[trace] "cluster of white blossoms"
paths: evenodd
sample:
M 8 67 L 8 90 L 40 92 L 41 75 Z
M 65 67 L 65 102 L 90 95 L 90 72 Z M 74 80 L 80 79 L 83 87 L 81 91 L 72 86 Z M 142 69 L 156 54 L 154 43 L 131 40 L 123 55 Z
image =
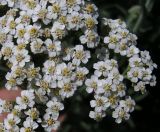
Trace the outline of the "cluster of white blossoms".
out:
M 126 80 L 130 81 L 135 92 L 138 91 L 145 92 L 145 87 L 148 83 L 153 87 L 156 83 L 155 76 L 151 74 L 156 66 L 152 61 L 148 51 L 140 51 L 136 46 L 136 41 L 137 37 L 129 32 L 126 28 L 125 23 L 119 20 L 104 19 L 103 25 L 110 29 L 108 36 L 104 38 L 100 37 L 97 30 L 98 28 L 98 10 L 96 6 L 89 1 L 79 0 L 0 0 L 0 5 L 6 8 L 8 5 L 8 10 L 5 15 L 0 17 L 0 57 L 2 61 L 7 68 L 6 81 L 5 87 L 9 90 L 17 90 L 19 86 L 22 89 L 21 96 L 16 98 L 16 102 L 11 103 L 0 99 L 0 113 L 7 112 L 11 112 L 0 126 L 0 131 L 27 132 L 33 132 L 39 129 L 49 132 L 58 128 L 60 124 L 58 120 L 59 112 L 64 109 L 63 102 L 65 98 L 72 97 L 77 89 L 85 86 L 88 93 L 94 93 L 94 100 L 91 100 L 90 105 L 94 110 L 89 113 L 89 117 L 99 120 L 106 116 L 106 111 L 111 109 L 113 118 L 116 118 L 116 122 L 119 123 L 124 119 L 129 119 L 130 113 L 134 110 L 135 102 L 127 92 L 131 88 L 127 87 Z M 127 58 L 129 64 L 122 75 L 119 71 L 118 60 L 112 59 L 109 53 L 111 50 Z

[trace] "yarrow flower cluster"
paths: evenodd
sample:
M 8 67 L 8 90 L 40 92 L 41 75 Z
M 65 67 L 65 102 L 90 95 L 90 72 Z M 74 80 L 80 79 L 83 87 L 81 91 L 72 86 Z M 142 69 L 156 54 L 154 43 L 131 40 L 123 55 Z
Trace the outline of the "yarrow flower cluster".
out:
M 79 0 L 0 0 L 1 6 L 9 7 L 5 15 L 0 17 L 0 57 L 7 68 L 6 81 L 5 87 L 9 90 L 15 90 L 19 87 L 23 88 L 21 96 L 16 98 L 16 102 L 8 102 L 0 99 L 0 113 L 7 112 L 11 112 L 0 126 L 0 131 L 29 132 L 34 132 L 41 126 L 45 131 L 50 132 L 54 129 L 55 130 L 59 127 L 60 123 L 58 119 L 60 113 L 64 108 L 63 101 L 67 98 L 72 97 L 77 89 L 85 86 L 87 94 L 94 94 L 94 99 L 89 102 L 94 111 L 90 111 L 89 116 L 95 120 L 99 120 L 106 116 L 107 110 L 111 110 L 113 118 L 115 118 L 117 123 L 119 123 L 123 120 L 128 120 L 131 112 L 133 112 L 136 103 L 128 91 L 133 89 L 134 92 L 140 91 L 145 94 L 146 90 L 146 85 L 154 86 L 156 83 L 156 78 L 153 74 L 153 70 L 157 67 L 152 61 L 148 51 L 140 51 L 136 46 L 137 37 L 128 31 L 125 23 L 118 19 L 114 20 L 104 18 L 103 22 L 103 26 L 108 28 L 109 32 L 104 38 L 99 35 L 97 30 L 98 18 L 98 10 L 96 6 L 89 1 Z M 114 56 L 119 55 L 126 58 L 128 65 L 123 73 L 120 70 L 119 60 L 114 58 L 109 52 L 114 52 Z M 133 83 L 129 87 L 127 82 Z

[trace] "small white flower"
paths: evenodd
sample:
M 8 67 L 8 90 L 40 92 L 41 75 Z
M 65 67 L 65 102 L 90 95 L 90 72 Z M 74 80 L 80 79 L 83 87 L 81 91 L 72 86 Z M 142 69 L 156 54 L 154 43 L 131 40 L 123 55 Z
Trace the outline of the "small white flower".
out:
M 63 79 L 63 80 L 58 82 L 58 86 L 60 89 L 59 94 L 60 94 L 62 98 L 68 98 L 72 96 L 73 96 L 74 93 L 77 88 L 75 84 L 70 81 L 72 80 L 68 79 Z
M 23 90 L 21 93 L 21 97 L 17 97 L 16 99 L 16 103 L 22 108 L 20 109 L 26 109 L 28 107 L 33 107 L 34 103 L 35 105 L 34 98 L 35 100 L 34 91 L 32 90 Z
M 147 85 L 143 82 L 141 81 L 137 83 L 134 87 L 134 91 L 137 91 L 135 92 L 140 91 L 141 91 L 143 95 L 146 91 L 146 86 L 144 85 Z
M 51 76 L 47 75 L 44 75 L 43 78 L 36 81 L 36 86 L 38 86 L 44 90 L 49 93 L 51 92 L 51 88 L 56 88 L 57 87 L 57 83 L 53 80 L 52 80 Z
M 127 57 L 132 57 L 130 56 L 137 55 L 139 53 L 139 49 L 135 46 L 134 45 L 130 46 L 127 52 Z
M 81 14 L 78 12 L 74 12 L 76 11 L 72 12 L 71 14 L 67 15 L 67 17 L 68 27 L 67 25 L 68 30 L 72 30 L 71 29 L 78 31 L 77 30 L 83 27 L 82 18 L 82 14 Z
M 11 112 L 11 109 L 13 109 L 13 106 L 11 102 L 9 101 L 4 100 L 0 99 L 0 114 L 2 114 L 4 112 Z
M 52 41 L 51 39 L 47 39 L 44 43 L 45 43 L 49 57 L 54 57 L 59 55 L 61 50 L 61 42 L 59 41 Z
M 8 114 L 7 118 L 4 120 L 4 125 L 7 130 L 13 129 L 11 130 L 18 131 L 19 129 L 17 125 L 21 122 L 19 121 L 21 121 L 19 117 L 15 116 L 12 114 Z
M 107 115 L 103 112 L 100 112 L 90 111 L 89 116 L 91 118 L 98 121 L 105 117 Z
M 71 63 L 65 64 L 67 63 L 62 63 L 58 65 L 57 66 L 56 72 L 57 80 L 61 80 L 67 78 L 71 78 L 73 68 L 74 68 Z
M 90 52 L 88 51 L 84 51 L 84 49 L 82 45 L 76 45 L 75 49 L 74 47 L 75 50 L 72 57 L 73 58 L 72 63 L 78 66 L 82 63 L 81 62 L 85 64 L 89 61 L 88 60 L 91 56 L 90 57 Z
M 103 93 L 104 91 L 102 87 L 102 81 L 97 78 L 99 77 L 95 76 L 91 76 L 91 78 L 90 79 L 86 79 L 85 84 L 87 86 L 86 90 L 88 93 L 92 93 L 93 91 L 97 94 Z
M 19 66 L 24 67 L 27 61 L 28 63 L 30 60 L 30 56 L 28 54 L 28 50 L 22 49 L 24 50 L 19 51 L 15 50 L 13 55 L 9 60 L 13 65 L 14 66 L 18 65 Z
M 41 118 L 40 120 L 39 115 L 40 114 L 38 110 L 36 109 L 38 108 L 33 108 L 29 109 L 30 110 L 23 112 L 27 115 L 28 115 L 31 120 L 32 118 L 31 122 L 33 120 L 37 120 L 37 122 L 41 122 Z
M 45 114 L 43 118 L 44 118 L 44 122 L 42 124 L 42 128 L 43 126 L 46 132 L 51 132 L 51 130 L 57 130 L 60 124 L 58 120 L 57 122 L 56 118 L 55 120 L 54 117 L 48 114 Z
M 50 18 L 51 19 L 48 15 L 48 9 L 47 11 L 46 6 L 42 5 L 44 6 L 38 5 L 37 6 L 35 9 L 35 10 L 32 15 L 32 21 L 35 22 L 40 19 L 41 20 L 42 20 L 45 25 L 49 24 L 51 22 Z
M 89 72 L 87 68 L 85 67 L 77 67 L 76 72 L 75 70 L 75 74 L 73 74 L 72 79 L 76 82 L 74 83 L 78 86 L 82 86 L 86 77 L 86 76 Z
M 133 112 L 134 110 L 135 105 L 135 101 L 131 99 L 130 95 L 129 98 L 128 96 L 125 100 L 121 100 L 120 102 L 120 106 L 125 108 L 123 109 L 127 112 Z
M 61 15 L 65 16 L 67 13 L 67 8 L 65 0 L 55 0 L 51 1 L 51 0 L 49 1 L 53 4 L 50 6 L 48 6 L 48 16 L 50 19 L 54 18 L 52 19 L 57 19 L 59 15 Z
M 86 30 L 85 33 L 85 35 L 82 35 L 80 38 L 81 43 L 83 44 L 87 44 L 87 47 L 92 48 L 96 47 L 99 43 L 100 39 L 97 33 L 93 31 L 89 30 Z
M 1 49 L 2 56 L 4 56 L 4 60 L 5 60 L 9 59 L 12 55 L 13 53 L 14 43 L 12 42 L 9 42 L 5 43 Z
M 140 80 L 142 77 L 142 69 L 135 67 L 136 68 L 131 68 L 130 71 L 127 72 L 127 75 L 130 80 L 134 83 L 137 83 L 139 78 Z
M 61 39 L 65 36 L 66 32 L 65 29 L 65 25 L 62 24 L 58 22 L 54 22 L 53 26 L 51 30 L 52 35 L 55 40 L 60 39 Z
M 25 132 L 27 131 L 36 132 L 34 131 L 37 127 L 38 129 L 38 124 L 30 118 L 27 118 L 26 121 L 23 122 L 23 126 L 20 130 L 20 132 Z
M 35 25 L 29 25 L 26 27 L 26 31 L 27 31 L 24 35 L 25 40 L 28 40 L 33 39 L 39 36 L 39 31 L 41 27 L 42 26 L 38 25 L 34 24 Z
M 45 51 L 45 47 L 43 45 L 43 41 L 41 39 L 37 39 L 32 42 L 30 44 L 31 51 L 35 54 L 39 53 L 43 53 Z
M 133 68 L 134 67 L 138 67 L 142 65 L 141 60 L 142 59 L 137 56 L 134 56 L 130 58 L 129 61 L 129 66 Z
M 94 95 L 95 100 L 91 100 L 90 103 L 91 107 L 96 109 L 94 110 L 97 112 L 101 112 L 106 110 L 110 105 L 109 101 L 108 103 L 108 98 L 107 98 L 104 96 L 95 95 L 95 97 Z
M 119 40 L 120 40 L 120 36 L 119 36 L 115 34 L 112 35 L 108 37 L 105 37 L 104 39 L 104 43 L 109 45 L 107 46 L 111 49 L 115 49 L 117 44 L 118 44 Z
M 23 80 L 24 79 L 19 78 L 15 78 L 14 74 L 9 72 L 6 74 L 7 84 L 6 82 L 5 87 L 9 90 L 14 89 L 12 90 L 17 90 L 18 89 L 17 85 L 21 85 Z
M 64 105 L 57 100 L 57 98 L 51 98 L 53 99 L 46 104 L 46 106 L 49 108 L 46 109 L 46 113 L 51 114 L 53 114 L 51 115 L 55 118 L 58 118 L 59 114 L 59 110 L 60 111 L 64 109 Z
M 123 119 L 128 120 L 130 116 L 128 112 L 126 111 L 125 110 L 125 109 L 119 106 L 119 107 L 116 108 L 114 112 L 113 110 L 112 117 L 116 119 L 116 121 L 115 119 L 116 123 L 121 123 Z
M 53 77 L 56 71 L 56 65 L 54 61 L 48 60 L 46 61 L 45 61 L 44 65 L 43 63 L 44 66 L 42 70 L 45 74 L 50 75 Z M 55 78 L 56 78 L 56 77 L 55 76 Z
M 95 70 L 94 74 L 99 77 L 103 75 L 104 76 L 106 77 L 108 73 L 108 71 L 112 68 L 110 65 L 109 66 L 107 61 L 103 62 L 105 61 L 100 61 L 96 63 L 93 65 L 93 67 Z
M 74 11 L 79 11 L 80 10 L 80 6 L 82 2 L 82 0 L 66 0 L 67 7 L 68 11 L 68 13 L 72 13 Z

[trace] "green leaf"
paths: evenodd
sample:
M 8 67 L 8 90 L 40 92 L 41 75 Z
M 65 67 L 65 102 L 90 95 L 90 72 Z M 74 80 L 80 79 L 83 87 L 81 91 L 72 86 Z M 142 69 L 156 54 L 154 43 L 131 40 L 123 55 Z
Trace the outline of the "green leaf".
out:
M 153 8 L 155 1 L 156 0 L 147 0 L 145 4 L 145 7 L 148 12 L 151 12 Z

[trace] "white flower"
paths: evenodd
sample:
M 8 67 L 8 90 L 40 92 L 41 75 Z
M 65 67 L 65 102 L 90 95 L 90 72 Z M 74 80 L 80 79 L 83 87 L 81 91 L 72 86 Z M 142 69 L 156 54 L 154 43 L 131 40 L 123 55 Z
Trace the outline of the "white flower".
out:
M 37 39 L 32 42 L 30 44 L 31 51 L 35 54 L 39 53 L 43 53 L 45 51 L 45 47 L 43 45 L 43 41 L 41 39 Z
M 98 121 L 105 117 L 107 115 L 103 112 L 100 112 L 90 111 L 89 116 L 91 118 Z
M 42 5 L 44 6 L 37 5 L 37 8 L 36 6 L 35 10 L 32 15 L 32 21 L 35 22 L 40 19 L 41 20 L 42 20 L 45 25 L 49 24 L 51 22 L 50 18 L 51 19 L 48 15 L 48 9 L 47 11 L 46 6 Z
M 76 72 L 75 70 L 75 75 L 74 73 L 72 79 L 75 81 L 76 85 L 81 86 L 82 86 L 86 77 L 86 76 L 89 72 L 89 70 L 85 67 L 77 67 Z
M 131 68 L 130 71 L 127 72 L 127 75 L 130 80 L 134 83 L 137 83 L 139 78 L 140 80 L 142 77 L 142 69 L 135 67 L 136 68 Z
M 123 97 L 126 95 L 126 86 L 122 83 L 118 84 L 116 86 L 116 91 L 118 96 Z
M 65 25 L 62 24 L 58 22 L 54 22 L 53 26 L 51 30 L 52 35 L 55 40 L 58 39 L 62 39 L 65 35 L 66 34 L 65 31 L 66 33 L 65 29 Z
M 39 5 L 38 1 L 31 0 L 29 1 L 21 1 L 20 7 L 19 7 L 22 11 L 26 11 L 28 15 L 32 17 L 32 16 L 37 9 L 38 9 L 40 5 Z
M 112 91 L 115 91 L 114 88 L 115 90 L 115 87 L 112 81 L 112 79 L 106 78 L 108 79 L 104 79 L 100 82 L 102 82 L 103 93 L 104 91 L 106 95 L 110 95 Z
M 6 24 L 6 27 L 3 28 L 5 33 L 10 33 L 8 34 L 14 35 L 16 30 L 15 31 L 16 25 L 16 21 L 15 23 L 14 17 L 10 16 L 10 18 L 9 16 Z
M 17 124 L 21 122 L 19 121 L 21 121 L 19 117 L 15 116 L 12 114 L 8 114 L 7 118 L 5 119 L 4 120 L 4 125 L 7 130 L 10 130 L 11 129 L 15 131 L 18 131 L 19 129 L 17 125 L 19 125 Z
M 129 112 L 133 112 L 134 110 L 135 105 L 135 101 L 131 99 L 130 95 L 129 98 L 128 96 L 125 100 L 121 100 L 120 102 L 120 106 L 124 108 L 125 111 Z
M 116 108 L 114 112 L 113 110 L 112 117 L 116 119 L 116 121 L 115 119 L 116 123 L 121 123 L 123 119 L 128 120 L 130 116 L 128 112 L 126 111 L 125 110 L 125 109 L 120 106 Z
M 39 31 L 41 27 L 42 26 L 38 25 L 34 24 L 35 25 L 28 25 L 26 28 L 27 32 L 24 34 L 24 38 L 27 40 L 33 39 L 39 36 Z
M 111 49 L 115 49 L 117 44 L 118 44 L 119 41 L 121 37 L 118 35 L 114 34 L 112 35 L 108 37 L 108 36 L 104 38 L 104 43 L 109 45 L 107 46 Z
M 85 35 L 82 35 L 80 38 L 81 43 L 84 44 L 86 43 L 87 45 L 87 47 L 92 48 L 96 47 L 99 43 L 100 39 L 97 33 L 93 31 L 89 30 L 86 30 L 85 33 Z
M 20 130 L 20 132 L 24 132 L 29 131 L 36 132 L 34 131 L 38 126 L 38 124 L 30 118 L 27 118 L 26 121 L 23 122 L 23 126 Z
M 9 90 L 14 89 L 12 90 L 17 90 L 18 89 L 17 85 L 21 85 L 22 83 L 22 79 L 20 78 L 15 78 L 14 74 L 9 72 L 6 74 L 7 84 L 6 82 L 5 87 Z
M 65 47 L 63 50 L 64 53 L 62 54 L 64 54 L 63 59 L 64 61 L 68 61 L 71 60 L 72 54 L 73 56 L 74 49 L 70 47 Z
M 33 107 L 34 103 L 35 105 L 34 98 L 35 100 L 34 91 L 32 90 L 23 90 L 21 93 L 21 97 L 17 97 L 16 99 L 16 103 L 22 108 L 20 109 L 26 109 L 28 107 Z
M 66 0 L 67 7 L 68 9 L 68 13 L 70 13 L 74 11 L 79 11 L 80 9 L 80 5 L 82 2 L 82 0 Z
M 75 50 L 72 57 L 73 58 L 72 63 L 78 66 L 79 64 L 80 66 L 81 62 L 85 64 L 89 61 L 88 60 L 91 56 L 90 57 L 90 52 L 88 51 L 84 51 L 84 49 L 82 45 L 76 45 L 75 49 L 74 47 Z
M 0 43 L 3 44 L 8 40 L 7 35 L 4 31 L 0 31 Z
M 85 21 L 84 19 L 84 21 L 86 29 L 91 30 L 95 28 L 96 24 L 98 24 L 98 22 L 96 18 L 91 16 L 92 15 L 84 14 Z
M 58 82 L 58 86 L 60 89 L 59 94 L 60 94 L 62 98 L 68 98 L 72 96 L 73 96 L 74 93 L 77 87 L 76 86 L 74 83 L 72 83 L 70 79 L 63 79 L 63 80 Z
M 11 109 L 13 109 L 13 106 L 11 102 L 9 101 L 4 100 L 0 99 L 0 114 L 2 114 L 4 112 L 11 112 Z
M 36 86 L 38 86 L 44 90 L 49 93 L 51 92 L 51 88 L 56 88 L 57 87 L 57 83 L 53 80 L 52 80 L 51 76 L 47 75 L 44 75 L 43 78 L 36 81 Z
M 103 61 L 100 61 L 96 63 L 93 65 L 93 67 L 95 70 L 94 74 L 98 77 L 102 76 L 102 75 L 106 77 L 108 73 L 108 70 L 112 69 L 111 68 L 110 64 L 109 66 L 108 63 Z
M 95 97 L 94 95 L 95 100 L 91 100 L 90 103 L 91 107 L 96 109 L 94 110 L 97 112 L 101 112 L 106 110 L 110 105 L 109 101 L 108 103 L 108 98 L 107 98 L 104 96 L 95 95 Z
M 97 94 L 105 92 L 104 91 L 102 87 L 102 81 L 97 78 L 99 77 L 95 76 L 91 76 L 91 78 L 90 79 L 86 79 L 85 84 L 87 86 L 86 90 L 88 93 L 92 93 L 93 91 Z
M 4 107 L 3 106 L 5 103 L 5 101 L 1 99 L 0 100 L 0 114 L 4 111 Z
M 120 44 L 116 45 L 116 47 L 114 51 L 116 53 L 120 53 L 120 55 L 125 56 L 126 56 L 128 50 L 128 46 L 127 43 L 128 43 L 126 39 L 122 39 L 119 43 Z
M 9 7 L 13 7 L 14 5 L 15 3 L 16 5 L 16 1 L 14 0 L 5 0 L 9 3 L 8 4 Z
M 57 19 L 59 15 L 61 15 L 65 16 L 67 13 L 67 9 L 65 0 L 53 0 L 52 2 L 50 1 L 52 4 L 51 6 L 48 6 L 48 17 L 51 19 Z
M 56 75 L 58 80 L 61 80 L 66 78 L 70 78 L 72 74 L 73 67 L 71 63 L 65 64 L 67 63 L 62 63 L 58 65 L 57 64 Z
M 54 76 L 56 78 L 54 75 L 55 75 L 56 69 L 56 65 L 54 61 L 48 60 L 46 61 L 45 61 L 44 65 L 43 63 L 44 66 L 42 70 L 45 74 L 51 75 L 52 77 Z M 53 78 L 53 79 L 54 79 L 55 78 Z
M 55 119 L 58 118 L 59 114 L 59 110 L 60 111 L 64 109 L 64 105 L 57 100 L 57 98 L 51 98 L 53 99 L 46 104 L 46 106 L 49 108 L 46 109 L 46 113 L 51 114 L 52 114 L 52 115 Z
M 32 64 L 27 65 L 26 72 L 28 82 L 29 81 L 36 80 L 40 78 L 41 78 L 40 72 L 39 74 L 40 68 L 39 67 L 37 68 L 33 65 L 35 64 L 30 63 Z
M 139 53 L 139 49 L 133 45 L 131 46 L 130 46 L 127 52 L 127 57 L 130 57 Z
M 40 114 L 38 110 L 36 109 L 38 108 L 33 108 L 29 109 L 29 110 L 24 112 L 25 114 L 29 116 L 30 121 L 34 120 L 37 120 L 37 122 L 41 122 L 41 118 L 40 120 L 39 115 Z M 33 120 L 31 120 L 31 119 L 32 119 Z
M 6 5 L 7 3 L 7 1 L 5 0 L 3 0 L 1 1 L 0 2 L 1 5 Z
M 44 43 L 45 43 L 49 57 L 54 57 L 59 55 L 61 50 L 61 41 L 52 41 L 51 39 L 47 39 Z
M 44 118 L 44 122 L 42 124 L 42 128 L 43 126 L 46 132 L 51 132 L 51 130 L 57 130 L 60 124 L 58 120 L 57 122 L 56 118 L 55 120 L 54 117 L 48 114 L 45 114 L 43 118 Z
M 22 67 L 24 67 L 27 61 L 28 63 L 30 60 L 30 56 L 28 54 L 28 50 L 24 50 L 26 49 L 19 51 L 17 51 L 15 50 L 13 55 L 9 60 L 13 65 L 14 66 L 18 65 Z
M 99 15 L 97 12 L 98 9 L 95 4 L 90 3 L 86 3 L 85 6 L 84 11 L 83 9 L 84 14 L 90 14 L 94 16 L 96 19 Z
M 73 11 L 71 14 L 67 15 L 67 16 L 68 27 L 67 25 L 68 30 L 69 30 L 74 29 L 72 30 L 77 30 L 83 27 L 82 18 L 82 14 L 81 14 L 78 12 Z
M 2 55 L 4 56 L 4 60 L 6 60 L 10 58 L 12 56 L 13 52 L 14 43 L 12 42 L 8 42 L 4 44 L 1 50 Z
M 134 56 L 130 58 L 129 61 L 129 66 L 133 68 L 134 67 L 138 67 L 142 65 L 141 60 L 142 59 L 137 56 Z
M 143 69 L 142 74 L 142 80 L 147 83 L 149 83 L 150 79 L 151 81 L 152 75 L 151 77 L 152 71 L 152 70 L 148 68 L 147 69 Z
M 29 25 L 29 24 L 31 21 L 31 15 L 27 13 L 29 12 L 25 11 L 21 11 L 19 12 L 20 16 L 19 17 L 15 19 L 15 22 L 19 25 L 17 25 L 16 29 L 23 29 L 23 27 Z M 22 36 L 24 32 L 22 30 Z M 21 37 L 21 32 L 20 35 Z
M 122 74 L 121 76 L 117 68 L 113 68 L 108 74 L 108 78 L 111 79 L 112 79 L 114 84 L 118 84 L 122 81 L 123 81 L 124 76 L 123 78 Z
M 141 91 L 143 95 L 146 91 L 146 87 L 144 86 L 147 85 L 143 82 L 141 81 L 137 83 L 134 87 L 134 91 L 137 91 L 135 92 L 140 91 Z

